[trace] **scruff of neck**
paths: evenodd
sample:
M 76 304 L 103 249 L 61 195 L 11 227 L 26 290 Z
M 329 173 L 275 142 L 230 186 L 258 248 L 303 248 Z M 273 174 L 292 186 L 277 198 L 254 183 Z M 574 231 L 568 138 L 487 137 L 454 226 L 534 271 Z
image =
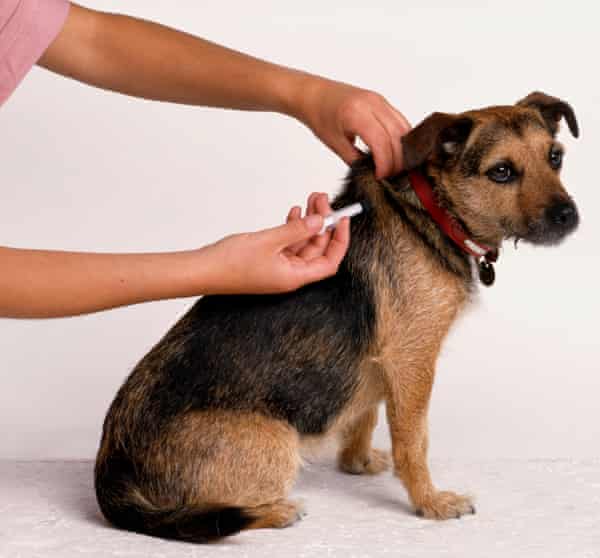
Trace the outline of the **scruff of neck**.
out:
M 352 240 L 348 258 L 356 267 L 360 267 L 362 262 L 372 257 L 385 258 L 390 256 L 389 251 L 393 251 L 400 238 L 404 241 L 409 240 L 416 244 L 415 249 L 425 248 L 432 258 L 444 269 L 458 276 L 470 287 L 473 281 L 471 258 L 460 249 L 439 227 L 424 208 L 411 186 L 407 175 L 403 173 L 382 183 L 375 178 L 372 159 L 366 158 L 353 165 L 346 181 L 345 187 L 334 203 L 335 208 L 357 202 L 367 201 L 373 209 L 353 219 L 352 224 Z M 375 242 L 375 235 L 383 235 L 383 242 Z

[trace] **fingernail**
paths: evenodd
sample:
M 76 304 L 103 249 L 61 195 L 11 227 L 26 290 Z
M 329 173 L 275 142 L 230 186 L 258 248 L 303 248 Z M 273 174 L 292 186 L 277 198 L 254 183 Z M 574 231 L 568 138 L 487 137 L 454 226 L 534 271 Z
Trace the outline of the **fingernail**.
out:
M 308 216 L 304 219 L 307 226 L 311 229 L 320 229 L 323 223 L 323 217 L 317 214 L 313 214 Z

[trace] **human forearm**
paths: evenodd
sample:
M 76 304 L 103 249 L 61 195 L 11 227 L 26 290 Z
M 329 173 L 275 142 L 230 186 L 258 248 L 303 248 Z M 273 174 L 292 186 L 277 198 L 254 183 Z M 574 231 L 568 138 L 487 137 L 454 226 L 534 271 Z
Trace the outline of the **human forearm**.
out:
M 296 96 L 300 85 L 314 76 L 269 63 L 176 30 L 151 22 L 131 17 L 94 11 L 73 5 L 66 24 L 58 38 L 42 57 L 40 64 L 54 71 L 96 86 L 143 98 L 188 104 L 247 110 L 263 110 L 289 113 L 297 110 Z
M 305 218 L 301 218 L 300 207 L 291 209 L 285 225 L 257 232 L 232 235 L 200 249 L 166 253 L 128 254 L 105 254 L 0 248 L 0 317 L 29 318 L 44 318 L 76 315 L 153 300 L 212 294 L 258 294 L 291 291 L 309 282 L 322 279 L 335 273 L 349 245 L 349 224 L 347 220 L 341 222 L 334 233 L 317 234 L 323 225 L 323 216 L 332 212 L 326 195 L 313 193 L 309 198 Z
M 82 314 L 145 301 L 185 296 L 201 293 L 205 289 L 202 284 L 202 274 L 198 272 L 200 256 L 194 251 L 157 254 L 112 254 L 86 253 L 0 248 L 0 268 L 4 270 L 0 278 L 0 316 L 22 318 L 56 317 Z
M 247 110 L 259 110 L 280 112 L 298 119 L 311 129 L 318 138 L 349 164 L 362 154 L 354 146 L 354 136 L 360 136 L 372 151 L 379 178 L 401 171 L 402 165 L 402 151 L 400 137 L 411 128 L 406 118 L 377 93 L 260 60 L 201 39 L 157 24 L 130 17 L 93 11 L 73 5 L 64 27 L 38 63 L 53 71 L 99 87 L 145 98 L 180 103 Z

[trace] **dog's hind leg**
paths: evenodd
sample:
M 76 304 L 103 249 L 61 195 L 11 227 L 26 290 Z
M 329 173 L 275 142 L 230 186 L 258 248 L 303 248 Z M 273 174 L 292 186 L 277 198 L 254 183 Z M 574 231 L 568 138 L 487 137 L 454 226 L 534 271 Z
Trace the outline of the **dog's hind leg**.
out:
M 209 457 L 204 461 L 199 486 L 201 500 L 225 502 L 231 506 L 239 506 L 243 515 L 253 520 L 245 527 L 251 529 L 288 527 L 303 516 L 302 506 L 287 499 L 287 495 L 295 480 L 300 461 L 298 450 L 298 436 L 295 430 L 285 422 L 253 413 L 216 412 L 217 420 L 211 420 L 210 413 L 200 414 L 197 418 L 202 434 L 202 444 L 207 446 Z
M 350 423 L 342 433 L 342 443 L 338 457 L 338 466 L 342 471 L 353 474 L 378 474 L 390 468 L 391 460 L 388 452 L 372 448 L 371 443 L 372 435 L 377 423 L 378 413 L 378 406 L 374 406 L 354 421 Z
M 215 539 L 243 529 L 288 526 L 300 516 L 300 507 L 286 498 L 295 481 L 300 462 L 298 432 L 286 422 L 259 413 L 223 410 L 191 411 L 177 418 L 154 444 L 148 453 L 144 464 L 144 483 L 137 483 L 136 489 L 150 504 L 146 524 L 153 522 L 151 528 L 145 526 L 136 530 L 170 538 L 184 538 L 188 540 Z M 175 517 L 175 526 L 161 524 L 152 518 L 163 516 L 163 524 Z
M 265 504 L 252 508 L 246 508 L 244 512 L 255 519 L 248 526 L 249 529 L 271 528 L 282 528 L 290 526 L 302 518 L 305 514 L 303 505 L 301 503 L 283 499 L 269 504 Z

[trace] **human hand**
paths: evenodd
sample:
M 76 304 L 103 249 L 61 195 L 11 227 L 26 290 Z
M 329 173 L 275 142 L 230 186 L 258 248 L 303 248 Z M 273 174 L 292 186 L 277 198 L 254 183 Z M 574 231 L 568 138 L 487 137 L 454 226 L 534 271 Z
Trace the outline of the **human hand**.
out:
M 306 216 L 302 219 L 300 207 L 296 206 L 290 210 L 285 225 L 257 232 L 232 235 L 200 250 L 213 262 L 210 277 L 206 277 L 207 267 L 203 266 L 203 292 L 207 294 L 260 294 L 292 291 L 308 283 L 320 280 L 335 274 L 349 246 L 350 234 L 349 218 L 339 221 L 336 230 L 317 235 L 323 224 L 323 217 L 332 212 L 326 194 L 312 193 L 308 199 Z
M 176 252 L 123 254 L 67 252 L 18 249 L 0 247 L 0 268 L 7 271 L 0 276 L 0 317 L 41 318 L 78 315 L 147 301 L 210 294 L 265 293 L 291 291 L 305 284 L 335 274 L 349 246 L 349 219 L 339 222 L 335 231 L 317 235 L 323 224 L 323 217 L 332 212 L 325 194 L 312 194 L 309 198 L 306 217 L 302 219 L 300 207 L 292 207 L 285 225 L 253 233 L 234 235 L 203 248 Z
M 309 127 L 319 139 L 343 159 L 349 165 L 363 154 L 353 145 L 357 135 L 369 146 L 374 158 L 377 178 L 382 178 L 401 172 L 403 163 L 401 137 L 409 131 L 411 127 L 407 119 L 382 96 L 374 92 L 358 88 L 347 84 L 313 76 L 306 76 L 302 93 L 292 114 Z

